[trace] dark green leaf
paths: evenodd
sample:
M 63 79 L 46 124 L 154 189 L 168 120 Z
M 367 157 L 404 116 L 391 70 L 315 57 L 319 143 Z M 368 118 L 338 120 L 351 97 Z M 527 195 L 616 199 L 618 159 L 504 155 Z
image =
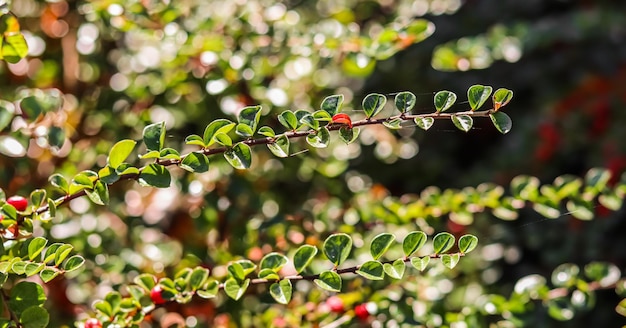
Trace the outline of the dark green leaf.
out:
M 111 149 L 107 158 L 107 162 L 112 168 L 117 169 L 118 166 L 126 160 L 133 150 L 136 144 L 136 141 L 128 139 L 122 140 L 116 143 Z
M 281 278 L 280 277 L 274 270 L 267 268 L 269 269 L 261 269 L 258 274 L 258 277 L 262 279 L 273 280 L 278 280 Z
M 499 88 L 494 92 L 493 97 L 494 110 L 498 111 L 500 108 L 508 104 L 512 98 L 514 93 L 510 90 L 503 88 Z
M 478 239 L 476 236 L 469 234 L 465 235 L 464 235 L 459 239 L 458 243 L 460 253 L 468 253 L 475 249 L 478 244 Z
M 421 248 L 426 243 L 427 237 L 425 233 L 421 231 L 413 231 L 407 235 L 403 241 L 403 251 L 406 257 L 410 256 Z
M 55 258 L 57 250 L 62 246 L 65 245 L 62 243 L 53 243 L 53 244 L 49 246 L 46 250 L 44 258 L 45 259 L 41 262 L 43 263 L 47 263 L 51 261 Z
M 144 167 L 139 176 L 138 181 L 140 185 L 145 186 L 150 186 L 160 188 L 169 188 L 171 181 L 171 177 L 169 171 L 163 166 L 155 163 Z
M 109 195 L 107 183 L 103 183 L 101 180 L 97 180 L 92 190 L 86 190 L 86 194 L 93 203 L 100 205 L 107 205 L 109 202 Z
M 42 105 L 36 96 L 29 96 L 20 100 L 19 104 L 20 108 L 27 119 L 34 121 L 39 117 L 43 111 Z
M 402 119 L 398 118 L 393 118 L 395 119 L 388 120 L 383 122 L 383 125 L 388 128 L 391 129 L 396 129 L 394 130 L 400 129 L 402 128 L 401 123 L 402 123 Z
M 217 119 L 209 124 L 206 128 L 204 132 L 203 139 L 205 146 L 207 147 L 215 143 L 215 136 L 220 133 L 226 134 L 232 130 L 235 126 L 235 123 L 229 120 L 225 119 Z
M 235 279 L 231 278 L 225 282 L 224 286 L 224 290 L 227 295 L 231 298 L 235 300 L 239 300 L 244 294 L 248 287 L 250 282 L 250 279 L 245 279 L 247 280 L 243 281 L 241 285 Z
M 202 153 L 196 152 L 192 152 L 187 154 L 180 164 L 180 167 L 190 172 L 201 173 L 207 172 L 209 168 L 209 160 L 207 156 Z
M 300 119 L 300 123 L 304 124 L 308 126 L 312 129 L 314 130 L 318 130 L 320 127 L 318 120 L 316 120 L 314 116 L 310 114 L 308 114 L 306 115 Z
M 316 148 L 326 148 L 328 145 L 330 141 L 330 135 L 329 130 L 325 127 L 323 127 L 318 130 L 310 133 L 306 136 L 306 139 L 307 143 Z
M 227 268 L 228 271 L 231 276 L 232 277 L 239 281 L 243 281 L 244 280 L 246 275 L 245 274 L 243 268 L 240 263 L 234 262 L 230 264 L 229 264 Z
M 367 95 L 363 100 L 362 105 L 364 111 L 368 119 L 373 117 L 382 111 L 386 103 L 387 99 L 384 95 L 375 93 Z
M 493 89 L 489 86 L 477 85 L 472 85 L 468 90 L 468 99 L 470 106 L 472 110 L 476 110 L 484 104 L 491 94 Z
M 440 91 L 435 94 L 434 99 L 434 104 L 437 112 L 443 112 L 450 108 L 455 102 L 456 102 L 457 98 L 456 94 L 452 92 L 443 90 L 445 91 Z
M 507 133 L 511 130 L 512 126 L 512 122 L 509 116 L 506 114 L 502 112 L 496 112 L 494 113 L 489 115 L 493 123 L 497 130 L 503 134 Z
M 45 247 L 47 243 L 47 240 L 43 237 L 34 237 L 36 238 L 32 239 L 28 245 L 28 255 L 30 260 L 34 262 L 35 258 L 39 256 Z
M 342 95 L 330 95 L 332 96 L 328 96 L 322 101 L 321 106 L 321 110 L 326 111 L 331 117 L 340 112 L 341 108 L 341 106 L 344 100 L 344 96 Z
M 120 293 L 113 291 L 114 292 L 109 292 L 105 297 L 105 301 L 109 303 L 113 311 L 116 312 L 119 310 L 122 299 L 122 297 Z
M 99 180 L 107 184 L 111 184 L 114 183 L 119 180 L 119 176 L 115 169 L 111 168 L 110 166 L 106 166 L 98 171 Z
M 224 156 L 230 165 L 237 169 L 246 169 L 250 167 L 252 159 L 251 149 L 247 144 L 240 142 L 224 153 Z
M 74 255 L 67 260 L 64 265 L 63 268 L 66 272 L 70 272 L 75 270 L 79 268 L 83 265 L 85 261 L 83 257 L 79 255 Z
M 153 275 L 145 273 L 137 276 L 133 279 L 133 282 L 141 287 L 147 292 L 151 291 L 152 289 L 156 284 L 156 279 Z
M 238 116 L 238 122 L 243 125 L 249 127 L 249 129 L 241 130 L 241 132 L 238 125 L 237 132 L 238 134 L 244 137 L 249 137 L 253 135 L 256 130 L 258 123 L 260 119 L 261 111 L 261 106 L 250 106 L 242 109 Z
M 31 306 L 22 312 L 20 316 L 20 322 L 23 328 L 43 328 L 48 327 L 50 316 L 47 310 L 39 306 Z
M 65 142 L 65 131 L 63 128 L 55 126 L 51 126 L 49 127 L 48 136 L 48 142 L 50 146 L 58 149 L 62 147 Z
M 73 246 L 69 244 L 64 244 L 60 246 L 59 246 L 57 250 L 56 251 L 54 260 L 55 264 L 57 267 L 65 260 L 72 250 Z
M 172 148 L 165 148 L 160 151 L 159 152 L 159 158 L 166 159 L 180 160 L 180 153 L 176 150 Z
M 441 256 L 441 260 L 444 265 L 445 266 L 450 269 L 453 269 L 458 263 L 460 258 L 460 254 L 454 253 L 456 254 L 444 254 Z
M 291 281 L 287 279 L 284 279 L 277 283 L 273 283 L 270 287 L 270 294 L 278 303 L 283 304 L 287 304 L 290 302 L 292 294 L 292 286 Z
M 244 137 L 250 137 L 254 135 L 254 131 L 250 126 L 240 123 L 236 125 L 236 129 L 235 130 L 237 135 Z
M 459 129 L 465 132 L 467 132 L 472 128 L 473 124 L 473 120 L 471 116 L 460 114 L 462 115 L 456 115 L 456 114 L 451 116 L 451 119 L 455 126 Z
M 381 233 L 374 238 L 371 242 L 370 246 L 370 250 L 372 257 L 376 260 L 382 256 L 391 246 L 395 240 L 395 236 L 389 233 Z
M 413 266 L 414 267 L 420 271 L 424 271 L 427 266 L 430 260 L 430 258 L 429 256 L 426 256 L 422 257 L 417 257 L 411 258 L 411 263 Z
M 194 291 L 198 289 L 203 285 L 204 285 L 208 278 L 209 272 L 209 270 L 205 268 L 199 267 L 193 269 L 193 270 L 189 276 L 189 285 L 192 291 Z
M 403 259 L 396 259 L 392 264 L 388 263 L 384 263 L 383 265 L 383 269 L 386 274 L 391 277 L 395 279 L 401 279 L 403 276 L 406 267 L 404 262 Z
M 50 267 L 46 267 L 42 271 L 41 270 L 39 274 L 42 280 L 47 283 L 48 282 L 50 281 L 60 274 L 59 270 L 55 268 Z
M 61 175 L 57 173 L 51 175 L 48 180 L 54 186 L 62 191 L 67 194 L 69 190 L 69 182 Z
M 11 205 L 6 203 L 2 205 L 2 212 L 4 216 L 4 219 L 16 220 L 17 218 L 17 213 L 16 208 Z
M 165 122 L 154 123 L 149 125 L 144 128 L 143 133 L 143 140 L 145 145 L 148 150 L 155 150 L 159 151 L 163 148 L 164 144 L 166 130 L 165 126 Z
M 294 113 L 290 111 L 283 111 L 278 117 L 279 122 L 289 130 L 293 130 L 297 129 L 298 125 L 298 121 L 299 121 Z
M 433 246 L 435 254 L 439 254 L 443 253 L 447 251 L 453 246 L 455 241 L 455 237 L 451 234 L 446 232 L 441 232 L 434 237 L 433 242 Z
M 19 316 L 27 309 L 31 307 L 38 307 L 43 305 L 46 300 L 46 296 L 42 287 L 38 283 L 22 281 L 13 287 L 11 291 L 11 296 L 8 305 L 9 309 Z
M 402 113 L 406 113 L 412 110 L 416 103 L 416 97 L 413 93 L 406 91 L 402 92 L 399 92 L 395 97 L 395 105 L 398 110 Z
M 44 204 L 46 200 L 47 192 L 43 189 L 37 189 L 33 191 L 32 191 L 30 195 L 30 204 L 36 208 L 38 208 Z
M 293 261 L 296 272 L 299 274 L 304 271 L 311 262 L 317 253 L 318 252 L 317 248 L 311 245 L 301 245 L 298 249 L 294 255 Z
M 108 301 L 102 300 L 98 300 L 93 306 L 95 309 L 108 317 L 113 317 L 114 313 L 111 305 Z
M 289 148 L 290 144 L 289 139 L 284 135 L 282 135 L 274 139 L 274 142 L 266 144 L 268 148 L 275 156 L 283 158 L 289 156 Z
M 414 120 L 417 126 L 426 131 L 427 130 L 434 124 L 434 118 L 430 117 L 416 117 Z
M 197 295 L 205 299 L 213 298 L 217 295 L 219 288 L 219 284 L 217 281 L 209 279 L 209 280 L 206 284 L 205 288 L 197 291 Z
M 319 279 L 315 279 L 314 281 L 319 287 L 328 291 L 335 292 L 340 292 L 342 285 L 342 280 L 339 274 L 333 271 L 325 271 L 319 274 Z
M 268 254 L 263 257 L 260 263 L 260 268 L 263 269 L 271 269 L 277 272 L 278 271 L 288 262 L 288 258 L 285 255 L 274 252 Z
M 384 278 L 384 274 L 383 265 L 379 261 L 371 260 L 373 261 L 368 261 L 362 264 L 356 272 L 358 274 L 369 280 L 381 280 Z
M 356 128 L 341 127 L 339 130 L 339 134 L 342 141 L 343 141 L 347 144 L 349 144 L 355 141 L 358 137 L 360 130 L 361 129 L 354 127 Z
M 333 263 L 338 266 L 346 260 L 349 255 L 351 251 L 352 244 L 352 240 L 350 236 L 344 233 L 339 233 L 330 235 L 325 241 L 323 245 L 323 251 L 326 257 Z

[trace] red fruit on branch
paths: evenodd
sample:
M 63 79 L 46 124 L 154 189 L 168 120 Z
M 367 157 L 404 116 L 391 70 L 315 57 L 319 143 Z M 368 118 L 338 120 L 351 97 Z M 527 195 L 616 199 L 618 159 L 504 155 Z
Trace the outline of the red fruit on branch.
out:
M 349 128 L 352 128 L 352 123 L 350 118 L 347 114 L 339 113 L 340 114 L 335 114 L 332 118 L 332 123 L 339 124 L 343 124 L 348 125 Z
M 91 318 L 87 320 L 84 325 L 85 328 L 102 328 L 102 324 L 101 323 L 98 319 L 94 318 Z
M 344 309 L 344 305 L 343 301 L 340 297 L 336 296 L 332 296 L 326 300 L 326 304 L 330 309 L 331 312 L 339 313 L 343 313 L 345 311 Z
M 150 295 L 151 299 L 154 304 L 158 305 L 166 303 L 166 301 L 163 297 L 162 293 L 163 291 L 161 286 L 160 285 L 156 285 L 151 291 Z
M 25 211 L 28 205 L 28 200 L 25 198 L 21 196 L 13 196 L 9 198 L 8 198 L 6 202 L 14 207 L 16 210 L 21 211 Z

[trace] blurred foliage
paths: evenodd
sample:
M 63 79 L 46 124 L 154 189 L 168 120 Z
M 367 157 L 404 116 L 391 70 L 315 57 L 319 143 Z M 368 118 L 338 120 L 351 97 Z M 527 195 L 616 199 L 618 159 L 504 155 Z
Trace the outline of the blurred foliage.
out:
M 195 299 L 189 304 L 167 303 L 144 319 L 156 326 L 299 326 L 323 324 L 407 326 L 579 326 L 624 324 L 624 282 L 614 275 L 626 266 L 619 176 L 626 166 L 624 139 L 626 63 L 625 5 L 616 1 L 501 1 L 497 0 L 299 1 L 55 1 L 15 0 L 0 3 L 4 62 L 0 63 L 0 166 L 0 185 L 8 197 L 46 187 L 51 198 L 65 195 L 48 184 L 54 172 L 66 177 L 105 167 L 110 150 L 121 139 L 141 140 L 145 126 L 165 121 L 167 145 L 184 153 L 196 149 L 183 143 L 186 135 L 198 133 L 217 118 L 233 118 L 245 106 L 262 105 L 262 126 L 279 127 L 278 114 L 287 109 L 313 111 L 327 94 L 344 94 L 344 111 L 355 121 L 366 116 L 356 111 L 367 93 L 393 95 L 407 89 L 418 96 L 412 112 L 433 112 L 432 93 L 444 89 L 462 95 L 470 84 L 499 85 L 515 91 L 515 99 L 507 109 L 515 127 L 503 138 L 487 119 L 464 134 L 451 123 L 438 122 L 425 134 L 411 125 L 395 132 L 378 125 L 363 128 L 356 143 L 331 142 L 327 148 L 310 150 L 305 142 L 293 144 L 295 156 L 277 160 L 269 151 L 254 152 L 250 171 L 234 170 L 225 159 L 212 158 L 208 172 L 198 175 L 174 168 L 170 189 L 145 188 L 128 181 L 110 186 L 108 207 L 97 206 L 82 196 L 57 209 L 55 219 L 33 221 L 33 235 L 47 237 L 51 243 L 70 244 L 85 260 L 83 268 L 55 278 L 44 286 L 51 326 L 80 324 L 96 314 L 91 304 L 130 284 L 142 273 L 171 278 L 186 268 L 202 266 L 218 277 L 227 277 L 229 262 L 246 258 L 257 263 L 273 250 L 290 256 L 302 243 L 320 246 L 332 231 L 349 234 L 357 251 L 345 263 L 353 266 L 370 258 L 365 246 L 378 234 L 390 231 L 400 238 L 416 228 L 430 235 L 445 230 L 457 236 L 467 233 L 480 237 L 480 247 L 452 270 L 433 264 L 422 275 L 410 270 L 402 280 L 368 281 L 359 277 L 345 281 L 339 297 L 344 309 L 334 313 L 329 304 L 330 294 L 307 282 L 294 283 L 295 294 L 288 305 L 276 304 L 263 286 L 253 287 L 237 303 L 221 293 L 214 302 Z M 356 307 L 364 303 L 372 315 L 362 320 L 356 318 Z M 28 44 L 28 57 L 13 63 L 20 56 L 20 34 Z M 40 318 L 40 301 L 32 301 L 29 318 Z M 389 259 L 402 257 L 400 248 L 390 248 Z M 318 272 L 329 269 L 321 263 L 312 262 Z M 466 108 L 463 96 L 453 109 Z M 381 115 L 386 116 L 393 108 L 387 105 Z

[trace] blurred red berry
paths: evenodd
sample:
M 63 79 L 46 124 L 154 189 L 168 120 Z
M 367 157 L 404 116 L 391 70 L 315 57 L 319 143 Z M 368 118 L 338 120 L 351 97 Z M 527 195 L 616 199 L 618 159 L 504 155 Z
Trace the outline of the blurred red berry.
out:
M 358 304 L 354 309 L 356 317 L 357 317 L 362 320 L 366 320 L 369 316 L 370 314 L 367 308 L 366 304 Z
M 28 203 L 27 199 L 21 196 L 13 196 L 9 198 L 8 198 L 6 202 L 14 207 L 19 211 L 25 211 L 28 205 Z
M 150 295 L 151 299 L 154 304 L 158 305 L 166 303 L 166 300 L 163 298 L 162 293 L 163 291 L 161 286 L 160 285 L 156 285 L 151 291 Z
M 330 308 L 331 312 L 339 313 L 343 313 L 344 311 L 344 305 L 343 301 L 340 297 L 336 296 L 332 296 L 326 300 L 326 305 Z
M 85 323 L 84 327 L 87 328 L 102 328 L 102 324 L 101 323 L 98 319 L 94 318 L 89 318 Z

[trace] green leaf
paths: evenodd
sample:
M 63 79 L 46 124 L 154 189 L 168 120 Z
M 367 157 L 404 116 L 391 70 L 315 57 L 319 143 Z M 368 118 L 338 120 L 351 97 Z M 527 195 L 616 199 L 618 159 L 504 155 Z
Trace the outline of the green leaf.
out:
M 366 95 L 362 102 L 362 106 L 367 118 L 369 119 L 381 112 L 384 107 L 386 103 L 387 99 L 384 95 L 375 93 Z
M 458 243 L 459 251 L 462 253 L 468 253 L 474 250 L 478 244 L 478 239 L 476 236 L 469 234 L 465 235 L 464 235 L 459 239 Z
M 277 283 L 273 283 L 270 287 L 270 294 L 278 303 L 283 304 L 287 304 L 290 302 L 292 295 L 292 285 L 290 279 L 284 279 Z
M 109 292 L 105 297 L 105 301 L 109 303 L 113 311 L 116 312 L 119 310 L 122 299 L 122 297 L 120 293 L 113 291 L 115 292 Z
M 430 260 L 430 258 L 429 256 L 426 256 L 422 257 L 417 257 L 411 258 L 411 262 L 412 266 L 421 271 L 425 270 Z
M 159 151 L 163 148 L 165 139 L 166 128 L 165 127 L 165 121 L 161 122 L 155 123 L 149 125 L 144 128 L 143 133 L 143 140 L 145 145 L 148 150 L 155 150 Z
M 115 313 L 114 312 L 111 305 L 108 301 L 103 300 L 99 300 L 93 305 L 94 309 L 100 312 L 108 317 L 113 317 Z
M 46 300 L 46 296 L 42 287 L 38 283 L 22 281 L 13 287 L 11 291 L 11 297 L 7 304 L 10 310 L 17 314 L 19 316 L 26 310 L 31 307 L 38 307 L 43 305 Z
M 243 129 L 241 131 L 238 125 L 237 129 L 237 134 L 238 134 L 244 137 L 251 137 L 256 130 L 258 123 L 260 119 L 261 111 L 261 106 L 250 106 L 242 109 L 238 116 L 238 123 L 248 127 L 250 129 Z
M 288 129 L 291 130 L 296 130 L 298 127 L 298 121 L 299 121 L 294 113 L 290 111 L 283 111 L 278 117 L 279 122 Z
M 116 143 L 111 149 L 108 156 L 107 161 L 108 165 L 115 169 L 122 163 L 126 160 L 133 150 L 136 144 L 136 141 L 128 139 L 122 140 Z
M 408 257 L 420 249 L 426 243 L 427 237 L 425 233 L 421 231 L 413 231 L 407 235 L 403 241 L 403 246 L 402 244 L 404 254 Z
M 458 263 L 460 258 L 460 254 L 444 254 L 441 256 L 441 260 L 444 265 L 445 266 L 450 269 L 453 269 Z
M 78 255 L 74 255 L 67 260 L 64 265 L 63 268 L 66 272 L 70 272 L 75 270 L 79 268 L 84 264 L 85 260 L 82 256 Z
M 50 316 L 47 310 L 41 307 L 37 306 L 31 306 L 22 312 L 19 319 L 22 327 L 27 328 L 43 328 L 48 327 Z
M 435 94 L 434 99 L 434 104 L 437 112 L 443 112 L 450 108 L 455 102 L 456 102 L 457 98 L 456 94 L 452 92 L 443 90 L 445 91 L 440 91 Z
M 243 268 L 240 263 L 234 262 L 228 265 L 227 269 L 229 273 L 231 276 L 239 281 L 243 281 L 244 280 L 246 275 L 244 272 Z
M 394 129 L 395 130 L 400 129 L 402 128 L 401 123 L 402 123 L 402 119 L 398 118 L 393 118 L 395 119 L 388 120 L 383 122 L 382 124 L 386 127 L 390 129 Z
M 300 119 L 300 123 L 304 124 L 308 126 L 312 129 L 314 130 L 318 130 L 320 128 L 319 121 L 312 115 L 311 114 L 307 114 Z
M 246 279 L 241 285 L 235 279 L 231 278 L 227 280 L 226 281 L 224 285 L 224 290 L 227 295 L 231 298 L 235 300 L 239 300 L 244 294 L 248 287 L 250 282 L 250 279 Z
M 297 250 L 293 258 L 294 266 L 297 273 L 299 274 L 305 270 L 311 262 L 317 253 L 318 252 L 317 248 L 311 245 L 301 245 Z
M 24 98 L 19 101 L 19 106 L 23 113 L 27 119 L 35 121 L 39 117 L 43 111 L 42 105 L 39 101 L 36 96 L 29 96 Z
M 160 158 L 161 154 L 161 152 L 157 150 L 154 150 L 150 151 L 145 154 L 139 156 L 140 159 L 156 159 Z M 121 163 L 121 165 L 127 165 L 127 163 Z
M 101 180 L 97 180 L 92 190 L 86 190 L 86 194 L 93 203 L 100 205 L 107 205 L 109 202 L 109 195 L 107 183 L 103 183 Z
M 189 276 L 189 287 L 190 287 L 192 291 L 196 291 L 198 289 L 203 285 L 204 285 L 208 278 L 209 274 L 209 270 L 205 268 L 199 267 L 198 267 L 193 269 L 193 270 Z
M 398 110 L 402 113 L 404 113 L 408 112 L 415 106 L 416 102 L 416 97 L 413 93 L 406 91 L 404 92 L 399 92 L 395 97 L 395 105 Z
M 196 292 L 197 295 L 205 299 L 214 298 L 217 294 L 219 290 L 219 284 L 216 280 L 212 280 L 210 279 L 206 284 L 205 288 L 197 291 Z
M 46 250 L 44 258 L 45 259 L 41 262 L 43 263 L 47 263 L 51 261 L 55 258 L 57 250 L 62 246 L 65 245 L 62 243 L 53 243 L 53 244 L 49 246 Z
M 138 181 L 140 185 L 145 186 L 150 186 L 160 188 L 169 188 L 171 181 L 171 177 L 169 172 L 164 166 L 154 163 L 143 168 L 143 169 L 139 175 Z
M 207 147 L 207 146 L 204 142 L 204 140 L 200 136 L 193 134 L 194 135 L 190 135 L 185 138 L 185 143 L 189 145 L 197 145 L 203 147 Z
M 378 261 L 372 260 L 366 262 L 362 264 L 356 272 L 358 274 L 369 280 L 382 280 L 384 277 L 384 273 L 383 264 Z
M 15 106 L 11 102 L 4 100 L 0 99 L 0 131 L 4 130 L 5 128 L 11 124 L 15 115 Z
M 45 190 L 41 189 L 37 189 L 33 191 L 32 191 L 30 195 L 30 203 L 33 207 L 38 208 L 44 204 L 46 200 L 47 193 Z
M 48 132 L 48 142 L 50 146 L 58 149 L 62 147 L 65 142 L 65 131 L 63 128 L 55 126 L 50 126 Z
M 1 47 L 1 53 L 2 57 L 8 62 L 14 64 L 18 62 L 28 54 L 28 46 L 25 38 L 22 33 L 5 33 L 3 42 L 0 43 Z
M 156 284 L 156 279 L 153 275 L 145 273 L 137 276 L 133 279 L 133 282 L 143 288 L 145 291 L 150 292 L 152 289 Z
M 51 175 L 48 180 L 52 185 L 67 194 L 69 190 L 69 184 L 68 180 L 64 178 L 61 174 L 56 173 L 52 175 Z
M 2 205 L 2 212 L 4 216 L 4 219 L 9 219 L 15 221 L 17 218 L 17 213 L 16 208 L 11 205 L 6 203 Z
M 443 253 L 447 251 L 453 246 L 455 241 L 455 237 L 451 234 L 446 232 L 441 232 L 434 237 L 433 242 L 433 246 L 435 254 L 439 254 Z
M 319 122 L 328 122 L 332 120 L 332 118 L 328 112 L 321 110 L 317 110 L 319 111 L 315 111 L 312 115 L 315 120 Z
M 47 240 L 43 237 L 34 237 L 36 238 L 32 239 L 28 245 L 28 255 L 30 260 L 34 262 L 35 258 L 39 256 L 45 247 L 47 243 Z
M 376 260 L 380 258 L 391 246 L 395 240 L 395 236 L 389 233 L 382 233 L 373 238 L 370 245 L 370 250 L 372 257 Z
M 614 211 L 618 211 L 622 206 L 623 200 L 620 196 L 616 190 L 609 189 L 611 190 L 604 190 L 598 198 L 599 203 L 603 206 L 610 210 Z
M 172 148 L 163 148 L 159 153 L 158 158 L 165 159 L 181 160 L 180 159 L 180 153 L 176 150 Z
M 190 172 L 201 173 L 207 172 L 209 169 L 209 160 L 207 156 L 202 153 L 196 152 L 191 152 L 185 156 L 179 165 L 182 168 Z
M 342 280 L 339 274 L 333 271 L 325 271 L 319 274 L 319 278 L 314 280 L 314 281 L 319 287 L 328 291 L 335 292 L 340 292 L 342 285 Z
M 593 219 L 594 215 L 593 209 L 594 205 L 590 202 L 586 201 L 579 197 L 575 197 L 566 202 L 566 208 L 570 214 L 578 219 L 588 221 Z
M 455 126 L 459 129 L 465 132 L 467 132 L 472 128 L 473 124 L 473 120 L 471 116 L 460 114 L 462 115 L 458 115 L 456 114 L 451 116 L 451 119 Z
M 275 138 L 273 142 L 267 144 L 268 149 L 276 156 L 279 157 L 284 158 L 289 156 L 289 149 L 290 143 L 289 139 L 284 135 L 282 135 L 276 138 Z
M 508 104 L 512 98 L 514 93 L 510 90 L 503 88 L 499 88 L 494 92 L 493 97 L 494 110 L 497 111 L 502 107 Z
M 225 119 L 217 119 L 209 124 L 206 128 L 204 132 L 203 139 L 205 146 L 208 147 L 214 143 L 215 143 L 215 136 L 220 133 L 226 134 L 232 130 L 235 126 L 235 123 L 229 120 Z
M 386 274 L 391 277 L 395 279 L 401 279 L 403 276 L 406 267 L 405 263 L 403 259 L 396 259 L 392 264 L 388 263 L 384 263 L 383 265 L 383 269 Z
M 352 240 L 350 236 L 344 233 L 337 233 L 329 236 L 325 241 L 323 245 L 323 251 L 326 257 L 336 266 L 338 266 L 346 260 L 349 255 L 351 251 L 352 244 Z
M 232 139 L 227 135 L 223 133 L 218 133 L 214 136 L 214 140 L 221 145 L 227 147 L 232 147 Z
M 316 148 L 326 148 L 328 145 L 330 141 L 330 135 L 329 130 L 325 127 L 323 127 L 318 130 L 310 133 L 306 136 L 306 140 L 308 144 Z
M 98 179 L 97 173 L 90 171 L 82 171 L 75 176 L 72 180 L 69 190 L 70 194 L 73 194 L 84 189 L 92 189 L 94 185 L 94 181 Z
M 45 265 L 42 263 L 27 263 L 25 267 L 24 268 L 24 272 L 28 278 L 29 277 L 32 276 L 38 273 L 45 268 Z
M 332 96 L 328 96 L 322 101 L 321 106 L 321 110 L 326 111 L 331 117 L 340 112 L 341 106 L 344 100 L 344 96 L 342 95 L 330 95 Z
M 110 184 L 114 183 L 119 180 L 119 176 L 115 169 L 114 169 L 109 166 L 105 166 L 105 167 L 99 170 L 98 172 L 99 180 L 105 183 L 106 184 Z
M 354 127 L 356 128 L 341 127 L 339 130 L 340 139 L 346 143 L 347 144 L 349 144 L 355 141 L 358 137 L 360 130 L 361 129 Z
M 434 124 L 434 118 L 432 117 L 416 117 L 414 120 L 417 126 L 426 131 L 427 130 Z
M 251 164 L 252 158 L 251 149 L 246 143 L 240 142 L 225 152 L 224 151 L 224 156 L 230 165 L 237 169 L 241 169 L 241 170 L 249 168 Z
M 274 270 L 270 269 L 263 269 L 259 271 L 258 276 L 258 277 L 262 279 L 273 280 L 278 280 L 281 278 L 280 277 Z
M 243 137 L 250 137 L 254 135 L 254 131 L 250 126 L 243 124 L 240 123 L 236 125 L 236 129 L 235 130 L 237 135 L 239 135 Z
M 509 116 L 506 114 L 502 112 L 496 112 L 494 113 L 489 115 L 492 121 L 492 122 L 496 128 L 500 133 L 505 134 L 509 132 L 511 130 L 512 126 L 512 122 Z
M 131 165 L 127 163 L 123 163 L 115 171 L 119 176 L 130 175 L 136 175 L 140 174 L 140 172 L 138 168 Z
M 243 269 L 245 277 L 255 271 L 257 266 L 251 261 L 246 259 L 236 261 Z
M 55 268 L 49 267 L 47 267 L 40 271 L 39 274 L 42 280 L 46 283 L 50 281 L 60 274 L 59 270 Z
M 67 257 L 69 255 L 73 248 L 73 246 L 69 244 L 60 245 L 55 254 L 54 263 L 55 261 L 55 266 L 59 266 Z
M 257 133 L 267 137 L 273 137 L 276 135 L 274 131 L 271 127 L 265 126 L 264 126 L 260 128 L 259 129 Z
M 260 268 L 263 269 L 271 269 L 277 272 L 278 271 L 288 262 L 288 258 L 285 255 L 274 252 L 268 254 L 263 257 L 260 263 Z
M 30 262 L 21 261 L 17 261 L 12 263 L 11 269 L 14 273 L 20 275 L 25 273 L 25 269 L 26 265 Z
M 478 85 L 474 85 L 469 88 L 467 93 L 468 95 L 468 100 L 472 111 L 476 110 L 484 104 L 491 94 L 493 89 L 489 86 Z

